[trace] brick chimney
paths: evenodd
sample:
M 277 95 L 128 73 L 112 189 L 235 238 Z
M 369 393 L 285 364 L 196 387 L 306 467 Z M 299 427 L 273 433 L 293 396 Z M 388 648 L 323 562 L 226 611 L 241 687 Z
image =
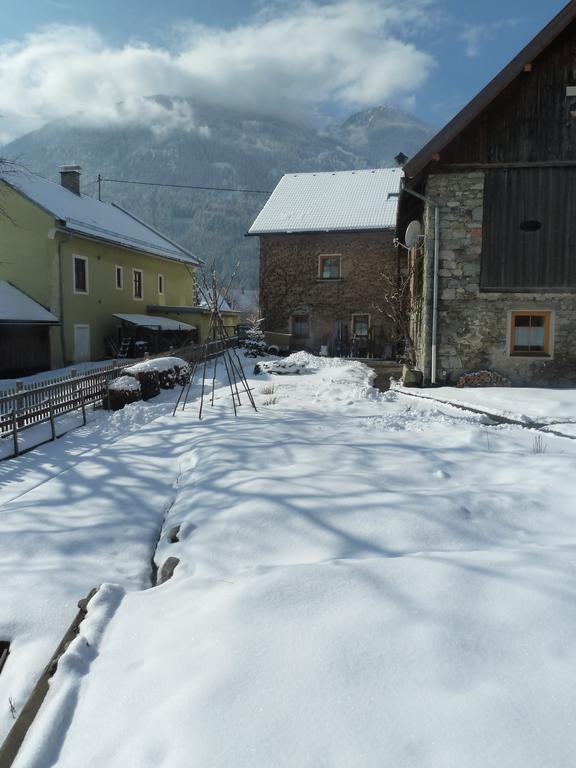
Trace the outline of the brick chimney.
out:
M 75 194 L 80 195 L 80 186 L 81 166 L 77 165 L 66 165 L 59 168 L 61 180 L 61 185 Z

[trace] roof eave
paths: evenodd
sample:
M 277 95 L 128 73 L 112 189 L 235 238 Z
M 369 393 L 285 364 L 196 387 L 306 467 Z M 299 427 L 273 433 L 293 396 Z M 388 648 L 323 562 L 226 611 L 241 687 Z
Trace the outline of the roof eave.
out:
M 413 157 L 404 166 L 405 177 L 413 178 L 433 161 L 433 156 L 441 151 L 485 109 L 490 105 L 495 98 L 523 72 L 524 67 L 540 55 L 576 18 L 576 0 L 571 0 L 520 52 L 509 64 L 505 67 L 445 126 Z
M 60 325 L 60 320 L 50 321 L 14 319 L 0 319 L 0 325 L 25 325 L 48 326 L 56 326 Z
M 62 220 L 57 220 L 59 224 L 58 231 L 74 235 L 89 240 L 97 242 L 103 242 L 116 247 L 136 252 L 160 259 L 174 261 L 185 264 L 192 267 L 201 266 L 204 262 L 196 257 L 192 257 L 156 253 L 137 246 L 132 246 L 127 243 L 121 242 L 108 238 L 89 233 L 69 227 L 66 222 L 62 223 Z
M 245 236 L 290 235 L 323 234 L 357 233 L 376 232 L 382 232 L 393 231 L 396 226 L 392 224 L 385 226 L 366 227 L 360 228 L 350 228 L 314 229 L 296 230 L 298 229 L 282 230 L 267 230 L 263 231 L 247 232 Z

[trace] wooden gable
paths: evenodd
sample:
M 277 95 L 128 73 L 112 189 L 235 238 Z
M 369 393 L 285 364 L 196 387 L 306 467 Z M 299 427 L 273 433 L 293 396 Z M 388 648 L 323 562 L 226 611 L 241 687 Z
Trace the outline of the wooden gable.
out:
M 576 21 L 570 24 L 549 47 L 532 62 L 466 127 L 440 152 L 440 166 L 452 165 L 549 162 L 560 161 L 576 161 Z

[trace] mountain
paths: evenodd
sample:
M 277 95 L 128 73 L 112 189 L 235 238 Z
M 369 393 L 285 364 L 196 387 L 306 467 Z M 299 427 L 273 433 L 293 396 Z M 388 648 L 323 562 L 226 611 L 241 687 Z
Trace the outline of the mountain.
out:
M 341 125 L 328 129 L 325 134 L 355 153 L 366 158 L 370 167 L 384 167 L 394 163 L 394 157 L 401 151 L 408 157 L 414 155 L 432 136 L 434 132 L 431 126 L 415 117 L 397 109 L 384 106 L 379 106 L 352 115 Z
M 284 172 L 340 170 L 394 165 L 394 157 L 400 150 L 409 156 L 432 135 L 433 129 L 410 115 L 385 107 L 367 110 L 352 116 L 342 124 L 322 129 L 281 117 L 270 117 L 212 106 L 193 104 L 194 125 L 162 132 L 157 126 L 113 125 L 93 127 L 69 118 L 57 120 L 4 146 L 1 151 L 3 157 L 16 158 L 32 171 L 57 181 L 59 165 L 74 163 L 81 164 L 83 193 L 97 195 L 96 177 L 149 182 L 271 191 Z M 256 238 L 245 238 L 244 234 L 267 199 L 267 194 L 224 192 L 114 183 L 102 182 L 102 199 L 116 202 L 183 245 L 209 264 L 214 257 L 221 275 L 228 276 L 239 258 L 240 264 L 236 284 L 248 288 L 256 287 L 258 278 L 258 243 Z

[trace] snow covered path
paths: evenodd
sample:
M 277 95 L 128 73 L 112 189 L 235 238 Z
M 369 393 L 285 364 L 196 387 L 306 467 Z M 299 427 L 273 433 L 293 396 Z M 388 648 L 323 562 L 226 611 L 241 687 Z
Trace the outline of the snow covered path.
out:
M 534 424 L 552 427 L 557 426 L 557 431 L 569 437 L 576 437 L 576 389 L 559 389 L 492 387 L 469 388 L 439 387 L 428 389 L 407 389 L 395 384 L 395 389 L 398 393 L 444 404 L 453 404 L 468 408 L 480 410 L 485 413 L 519 422 L 528 426 Z
M 10 659 L 0 677 L 0 741 L 12 724 L 7 703 L 10 698 L 19 710 L 77 611 L 77 602 L 93 587 L 104 581 L 119 582 L 127 588 L 141 589 L 150 585 L 151 556 L 162 522 L 163 513 L 173 496 L 173 484 L 178 472 L 178 457 L 186 442 L 185 430 L 174 440 L 168 424 L 160 427 L 154 422 L 146 426 L 146 419 L 172 410 L 170 393 L 153 407 L 138 403 L 135 410 L 118 412 L 122 417 L 100 413 L 96 423 L 15 460 L 0 465 L 0 498 L 2 505 L 0 522 L 0 638 L 12 640 Z M 142 421 L 138 426 L 138 434 L 118 440 L 120 434 L 134 428 L 138 416 Z
M 405 768 L 569 766 L 576 747 L 574 679 L 576 616 L 573 597 L 576 573 L 575 444 L 550 436 L 542 453 L 530 431 L 514 427 L 485 427 L 482 418 L 429 402 L 407 403 L 392 392 L 381 396 L 368 387 L 368 371 L 358 364 L 317 361 L 319 368 L 308 376 L 254 382 L 259 413 L 245 409 L 236 421 L 223 398 L 200 424 L 193 409 L 152 422 L 142 431 L 102 451 L 104 457 L 71 475 L 78 485 L 108 469 L 110 478 L 97 494 L 110 514 L 116 503 L 119 529 L 131 530 L 119 551 L 129 570 L 116 576 L 125 589 L 107 586 L 99 594 L 51 684 L 50 693 L 16 762 L 16 768 L 101 768 L 230 768 L 303 768 L 393 765 Z M 170 555 L 181 559 L 172 581 L 152 590 L 137 591 L 143 584 L 142 555 L 153 539 L 159 511 L 172 501 L 164 531 L 180 524 L 179 543 L 163 540 L 156 555 L 159 565 Z M 109 558 L 115 537 L 103 534 L 94 545 Z M 126 491 L 117 489 L 114 479 L 127 469 L 132 478 Z

